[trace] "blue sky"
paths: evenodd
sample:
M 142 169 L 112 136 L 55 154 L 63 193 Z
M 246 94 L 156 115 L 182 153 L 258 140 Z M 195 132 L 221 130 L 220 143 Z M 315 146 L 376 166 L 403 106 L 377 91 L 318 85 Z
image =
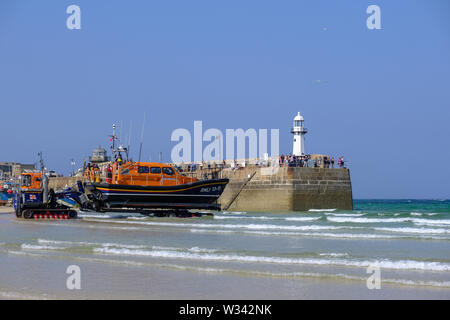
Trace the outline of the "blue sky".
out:
M 0 161 L 37 162 L 37 152 L 42 150 L 48 167 L 67 174 L 71 170 L 70 159 L 75 158 L 78 164 L 98 145 L 107 146 L 112 123 L 123 124 L 125 138 L 132 120 L 132 151 L 138 151 L 143 114 L 147 117 L 142 159 L 157 161 L 160 150 L 167 161 L 174 143 L 170 141 L 171 132 L 178 127 L 193 130 L 193 120 L 202 120 L 205 128 L 280 128 L 280 152 L 289 153 L 292 147 L 291 122 L 297 111 L 301 111 L 309 131 L 306 138 L 306 152 L 346 156 L 350 167 L 355 198 L 449 198 L 450 74 L 450 2 L 446 0 L 421 0 L 263 1 L 202 1 L 47 0 L 43 1 L 1 0 L 0 5 L 0 127 L 2 134 Z M 81 30 L 68 30 L 66 9 L 71 3 L 81 7 Z M 368 30 L 366 8 L 373 3 L 381 8 L 381 30 Z

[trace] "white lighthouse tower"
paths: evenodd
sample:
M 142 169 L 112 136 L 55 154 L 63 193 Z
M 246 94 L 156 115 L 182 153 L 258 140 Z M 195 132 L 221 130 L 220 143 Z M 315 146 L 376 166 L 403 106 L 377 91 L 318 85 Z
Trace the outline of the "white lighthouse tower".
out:
M 297 115 L 294 119 L 294 124 L 293 128 L 291 132 L 294 136 L 293 145 L 293 155 L 298 156 L 305 155 L 305 135 L 307 132 L 307 130 L 304 126 L 304 119 L 301 115 L 299 111 Z

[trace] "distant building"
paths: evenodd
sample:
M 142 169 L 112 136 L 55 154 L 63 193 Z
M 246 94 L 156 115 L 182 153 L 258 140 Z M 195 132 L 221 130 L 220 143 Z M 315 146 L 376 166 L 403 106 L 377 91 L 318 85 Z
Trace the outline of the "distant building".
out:
M 107 155 L 107 151 L 101 147 L 99 145 L 99 147 L 93 150 L 92 155 L 89 159 L 90 162 L 95 163 L 100 163 L 110 161 L 110 159 Z
M 35 170 L 36 168 L 34 164 L 24 164 L 12 162 L 0 162 L 0 179 L 4 180 L 16 177 L 19 177 L 24 170 Z

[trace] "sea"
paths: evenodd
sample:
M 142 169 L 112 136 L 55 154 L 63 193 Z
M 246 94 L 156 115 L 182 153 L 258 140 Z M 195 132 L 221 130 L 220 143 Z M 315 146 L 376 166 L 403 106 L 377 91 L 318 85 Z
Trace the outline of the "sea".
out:
M 50 221 L 16 219 L 13 214 L 0 213 L 0 299 L 256 299 L 450 299 L 450 200 L 355 200 L 353 211 L 333 209 L 312 209 L 306 212 L 272 213 L 246 212 L 215 212 L 213 217 L 195 218 L 158 218 L 132 214 L 79 212 L 78 219 Z M 77 266 L 79 287 L 73 288 L 74 274 L 70 266 Z

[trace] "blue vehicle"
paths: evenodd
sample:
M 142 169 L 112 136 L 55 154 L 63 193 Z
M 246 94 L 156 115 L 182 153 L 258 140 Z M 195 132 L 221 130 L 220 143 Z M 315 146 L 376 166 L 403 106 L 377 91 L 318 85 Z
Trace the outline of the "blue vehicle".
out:
M 80 181 L 78 184 L 78 191 L 74 188 L 68 188 L 62 191 L 56 192 L 52 189 L 48 190 L 48 177 L 39 172 L 24 172 L 21 177 L 21 182 L 20 189 L 16 192 L 14 200 L 14 207 L 17 218 L 31 219 L 41 215 L 54 218 L 58 217 L 77 218 L 77 211 L 66 205 L 57 202 L 57 200 L 64 199 L 69 199 L 82 206 L 87 202 L 87 198 L 84 194 L 84 189 Z

